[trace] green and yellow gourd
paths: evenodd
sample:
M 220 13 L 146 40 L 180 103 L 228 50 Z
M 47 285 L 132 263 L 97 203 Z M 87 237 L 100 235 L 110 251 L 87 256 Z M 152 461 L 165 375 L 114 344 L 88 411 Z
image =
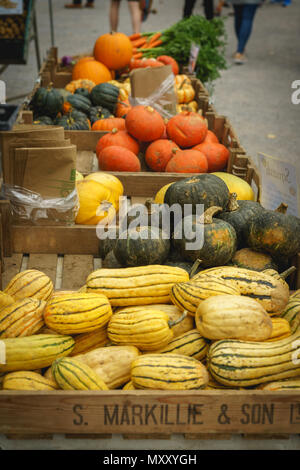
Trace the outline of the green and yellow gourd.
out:
M 53 361 L 51 368 L 53 376 L 58 385 L 64 390 L 108 390 L 108 387 L 98 374 L 91 368 L 87 365 L 73 358 L 61 358 Z
M 271 317 L 272 325 L 272 332 L 271 336 L 265 341 L 271 342 L 280 340 L 285 338 L 291 336 L 292 333 L 290 324 L 289 323 L 286 319 L 279 317 Z
M 16 338 L 7 338 L 2 340 L 5 346 L 6 356 L 6 364 L 0 364 L 0 373 L 4 372 L 28 370 L 33 370 L 50 366 L 55 359 L 69 355 L 74 347 L 75 343 L 74 339 L 70 336 L 60 335 L 34 334 L 36 335 Z
M 43 314 L 46 304 L 46 302 L 32 298 L 24 298 L 26 299 L 19 300 L 5 307 L 0 310 L 0 338 L 9 338 L 27 336 L 31 336 L 40 330 L 44 324 Z
M 284 310 L 281 314 L 281 318 L 286 319 L 289 323 L 291 328 L 291 332 L 292 334 L 296 332 L 300 325 L 300 296 L 295 295 L 295 293 L 290 296 L 290 297 L 286 306 Z
M 87 292 L 101 293 L 107 296 L 112 306 L 116 307 L 138 305 L 144 305 L 164 303 L 170 303 L 170 295 L 171 287 L 176 283 L 190 280 L 187 272 L 180 268 L 161 265 L 151 265 L 147 266 L 113 269 L 103 269 L 97 270 L 90 274 L 86 280 Z
M 107 331 L 108 337 L 115 345 L 131 345 L 135 346 L 142 351 L 154 351 L 167 345 L 173 337 L 173 333 L 170 328 L 174 322 L 170 321 L 167 313 L 163 311 L 152 309 L 149 307 L 139 311 L 127 309 L 113 314 L 108 324 Z M 185 317 L 186 313 L 176 321 L 179 322 Z
M 217 277 L 225 283 L 225 284 L 233 286 L 239 289 L 240 295 L 250 297 L 258 301 L 270 315 L 280 315 L 286 306 L 289 298 L 289 285 L 282 279 L 278 279 L 271 275 L 261 272 L 254 271 L 247 269 L 239 268 L 232 266 L 224 266 L 212 268 L 202 271 L 193 277 L 193 282 L 197 283 L 212 275 Z
M 215 380 L 227 386 L 235 386 L 249 387 L 273 381 L 300 376 L 300 363 L 299 359 L 300 353 L 300 330 L 287 338 L 278 341 L 270 342 L 254 342 L 229 339 L 216 341 L 210 347 L 207 357 L 207 367 Z
M 205 358 L 208 351 L 209 346 L 209 342 L 201 335 L 197 329 L 192 329 L 171 340 L 165 347 L 155 351 L 155 353 L 174 354 L 180 354 L 180 355 L 192 357 L 200 361 Z
M 201 389 L 205 387 L 208 382 L 208 373 L 204 365 L 196 359 L 178 354 L 154 354 L 141 355 L 133 361 L 131 369 L 131 380 L 135 388 L 140 389 L 173 390 L 186 390 Z
M 11 296 L 7 294 L 2 291 L 0 291 L 0 309 L 1 309 L 10 305 L 15 302 L 15 299 Z
M 57 332 L 63 334 L 76 334 L 90 332 L 104 327 L 108 322 L 112 314 L 112 310 L 109 301 L 105 295 L 96 293 L 72 293 L 55 297 L 48 302 L 44 312 L 44 319 L 47 326 Z
M 2 386 L 3 390 L 24 390 L 33 391 L 44 390 L 53 391 L 58 389 L 59 387 L 56 382 L 53 381 L 44 377 L 40 374 L 32 371 L 18 371 L 14 372 L 11 372 L 5 375 L 3 380 L 3 384 Z
M 31 297 L 35 298 L 39 300 L 43 300 L 47 301 L 51 296 L 53 292 L 53 284 L 51 280 L 47 275 L 42 272 L 38 270 L 33 269 L 29 269 L 21 272 L 14 276 L 4 290 L 4 294 L 5 293 L 13 297 L 15 300 L 20 299 Z
M 212 275 L 210 276 L 206 276 L 202 279 L 201 277 L 194 282 L 195 277 L 191 281 L 174 284 L 171 290 L 171 300 L 179 309 L 187 311 L 189 315 L 194 316 L 200 302 L 212 296 L 225 295 L 223 294 L 234 295 L 239 295 L 240 291 L 237 286 L 225 283 L 223 280 L 216 276 Z

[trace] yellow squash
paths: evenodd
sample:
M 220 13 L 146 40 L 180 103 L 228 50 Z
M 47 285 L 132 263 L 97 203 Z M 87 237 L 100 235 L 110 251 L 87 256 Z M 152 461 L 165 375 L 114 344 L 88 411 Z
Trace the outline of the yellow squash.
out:
M 40 330 L 44 325 L 43 313 L 46 305 L 46 301 L 39 300 L 32 298 L 24 298 L 13 303 L 5 307 L 0 310 L 0 339 L 27 336 L 31 336 Z
M 107 386 L 100 376 L 91 368 L 87 365 L 73 358 L 61 358 L 53 361 L 51 368 L 54 379 L 63 390 L 108 390 Z
M 39 300 L 43 300 L 47 301 L 51 296 L 53 292 L 53 284 L 51 280 L 47 275 L 40 271 L 35 269 L 29 269 L 21 272 L 14 276 L 6 287 L 3 292 L 11 296 L 15 299 L 20 299 L 33 297 Z
M 2 386 L 3 390 L 26 390 L 31 391 L 44 390 L 53 391 L 59 388 L 56 382 L 53 381 L 44 377 L 40 374 L 32 371 L 18 371 L 16 372 L 11 372 L 5 375 Z

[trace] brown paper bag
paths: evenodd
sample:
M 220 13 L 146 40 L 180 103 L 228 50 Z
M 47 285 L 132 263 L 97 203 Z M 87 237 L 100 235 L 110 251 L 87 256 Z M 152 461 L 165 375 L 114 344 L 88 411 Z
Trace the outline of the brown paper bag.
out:
M 176 109 L 177 99 L 175 89 L 175 78 L 172 69 L 170 65 L 154 68 L 149 67 L 145 68 L 135 69 L 130 73 L 131 91 L 131 97 L 130 101 L 132 105 L 136 105 L 141 104 L 151 106 L 157 110 L 163 117 L 168 119 L 176 114 Z
M 10 199 L 14 214 L 14 220 L 19 223 L 34 223 L 50 225 L 57 224 L 67 224 L 74 223 L 77 209 L 76 178 L 76 146 L 70 145 L 65 147 L 39 148 L 23 148 L 15 149 L 15 162 L 14 187 L 9 187 L 8 192 L 11 196 Z

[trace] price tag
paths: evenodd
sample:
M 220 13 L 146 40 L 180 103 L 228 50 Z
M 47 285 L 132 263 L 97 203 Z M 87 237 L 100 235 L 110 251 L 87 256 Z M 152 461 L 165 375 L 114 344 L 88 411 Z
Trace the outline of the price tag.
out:
M 195 69 L 200 49 L 200 46 L 194 43 L 191 44 L 191 45 L 189 61 L 188 67 L 188 71 L 189 73 L 193 73 Z
M 19 15 L 23 14 L 23 0 L 0 0 L 0 15 Z
M 275 210 L 282 202 L 288 205 L 287 213 L 297 216 L 299 215 L 299 198 L 298 189 L 299 177 L 297 174 L 297 169 L 293 164 L 279 160 L 263 153 L 259 153 L 258 156 L 259 167 L 261 179 L 261 203 L 264 208 L 271 210 Z

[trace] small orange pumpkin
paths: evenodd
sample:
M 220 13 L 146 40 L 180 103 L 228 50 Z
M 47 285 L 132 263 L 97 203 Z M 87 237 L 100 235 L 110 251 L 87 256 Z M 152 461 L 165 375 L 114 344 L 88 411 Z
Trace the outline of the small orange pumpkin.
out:
M 96 41 L 94 47 L 94 55 L 95 59 L 101 62 L 106 65 L 109 69 L 114 70 L 118 70 L 126 67 L 129 63 L 132 57 L 133 53 L 133 47 L 131 42 L 129 38 L 125 34 L 116 32 L 112 32 L 101 35 Z
M 123 100 L 118 102 L 117 104 L 115 113 L 116 117 L 125 117 L 132 106 L 130 105 L 128 97 L 127 99 L 123 99 Z
M 132 152 L 137 155 L 140 147 L 138 143 L 126 130 L 121 130 L 113 127 L 112 131 L 106 134 L 99 139 L 96 146 L 96 155 L 98 156 L 103 149 L 113 145 L 117 145 L 126 148 Z
M 186 111 L 183 112 L 174 116 L 168 121 L 167 126 L 167 132 L 169 139 L 173 140 L 176 144 L 183 148 L 192 147 L 202 142 L 206 136 L 207 132 L 207 123 L 205 119 L 198 113 Z
M 96 60 L 81 60 L 76 63 L 73 68 L 72 73 L 72 80 L 85 79 L 93 81 L 97 85 L 108 81 L 112 79 L 111 74 L 108 68 L 102 63 Z
M 174 156 L 177 150 L 179 150 L 176 144 L 170 140 L 164 139 L 158 139 L 150 144 L 147 149 L 145 155 L 145 159 L 148 166 L 154 171 L 163 172 L 170 159 Z
M 112 118 L 101 119 L 94 122 L 92 126 L 92 130 L 95 131 L 110 131 L 115 128 L 121 130 L 125 130 L 125 119 L 121 118 L 110 117 Z
M 104 171 L 116 171 L 137 172 L 141 171 L 141 166 L 140 161 L 136 155 L 132 152 L 124 147 L 118 146 L 110 146 L 105 148 L 100 152 L 98 156 L 99 168 Z
M 181 150 L 177 151 L 174 157 L 170 159 L 165 169 L 166 172 L 185 173 L 206 173 L 208 169 L 208 163 L 205 155 L 199 151 L 192 149 L 185 150 Z
M 203 142 L 194 147 L 193 148 L 202 152 L 206 156 L 208 163 L 208 172 L 214 172 L 222 170 L 226 167 L 229 157 L 230 152 L 223 144 L 218 143 L 212 142 Z
M 138 105 L 131 108 L 127 114 L 125 119 L 127 131 L 135 138 L 143 142 L 150 142 L 159 139 L 163 135 L 165 127 L 164 121 L 161 115 L 153 108 L 149 106 Z

